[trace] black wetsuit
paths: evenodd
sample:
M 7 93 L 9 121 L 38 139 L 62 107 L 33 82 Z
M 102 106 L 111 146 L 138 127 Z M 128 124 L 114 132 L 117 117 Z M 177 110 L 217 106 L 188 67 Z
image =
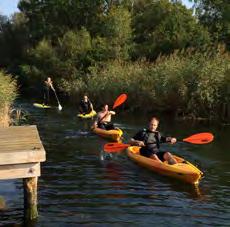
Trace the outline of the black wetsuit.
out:
M 44 100 L 43 98 L 43 102 L 45 105 L 49 105 L 50 101 L 50 92 L 51 86 L 45 82 L 44 81 L 43 88 L 43 96 Z
M 92 110 L 91 104 L 92 105 L 89 99 L 86 103 L 84 100 L 81 100 L 79 107 L 79 110 L 81 114 L 87 114 L 91 112 Z
M 160 132 L 157 131 L 153 132 L 152 132 L 147 129 L 144 129 L 140 131 L 132 138 L 135 140 L 143 141 L 146 146 L 140 148 L 140 154 L 144 156 L 149 157 L 154 154 L 156 154 L 161 161 L 164 161 L 163 155 L 164 157 L 165 152 L 163 152 L 159 151 L 160 145 L 160 143 L 170 142 L 171 141 L 171 137 L 167 137 L 161 136 Z
M 98 122 L 97 124 L 99 128 L 107 130 L 112 130 L 116 128 L 114 126 L 113 123 L 109 122 Z

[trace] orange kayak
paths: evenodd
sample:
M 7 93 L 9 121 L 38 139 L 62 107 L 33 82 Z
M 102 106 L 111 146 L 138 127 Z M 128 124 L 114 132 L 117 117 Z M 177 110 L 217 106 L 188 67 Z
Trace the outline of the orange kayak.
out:
M 161 163 L 152 159 L 140 155 L 139 151 L 140 147 L 135 146 L 131 146 L 127 148 L 127 154 L 129 158 L 138 164 L 150 170 L 160 174 L 179 179 L 185 182 L 192 184 L 198 184 L 203 174 L 198 168 L 184 159 L 180 157 L 173 155 L 175 159 L 176 159 L 178 163 L 176 164 L 170 165 L 166 162 Z
M 106 139 L 110 139 L 109 140 L 117 142 L 120 141 L 121 137 L 123 134 L 122 130 L 118 128 L 117 129 L 109 130 L 105 130 L 97 127 L 92 129 L 94 133 L 95 133 L 100 136 Z

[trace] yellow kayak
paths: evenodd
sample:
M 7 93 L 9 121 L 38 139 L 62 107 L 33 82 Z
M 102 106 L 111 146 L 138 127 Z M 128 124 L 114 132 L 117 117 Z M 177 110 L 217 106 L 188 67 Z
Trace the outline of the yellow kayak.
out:
M 120 141 L 121 137 L 123 134 L 122 130 L 118 128 L 117 129 L 109 130 L 105 130 L 97 127 L 92 129 L 93 131 L 93 132 L 102 137 L 110 140 L 113 141 L 117 142 Z
M 47 109 L 51 108 L 51 106 L 43 104 L 37 103 L 33 103 L 33 107 L 34 106 L 38 108 L 42 108 Z
M 88 114 L 78 114 L 77 116 L 80 118 L 85 119 L 92 118 L 97 114 L 95 110 L 93 110 Z
M 139 154 L 139 151 L 140 147 L 135 146 L 131 146 L 127 148 L 127 154 L 129 158 L 138 164 L 150 170 L 158 173 L 164 175 L 179 179 L 185 182 L 192 184 L 198 184 L 203 174 L 200 170 L 190 163 L 182 158 L 174 155 L 174 157 L 177 161 L 178 163 L 173 165 L 169 165 L 167 162 L 161 163 L 152 159 L 143 156 Z

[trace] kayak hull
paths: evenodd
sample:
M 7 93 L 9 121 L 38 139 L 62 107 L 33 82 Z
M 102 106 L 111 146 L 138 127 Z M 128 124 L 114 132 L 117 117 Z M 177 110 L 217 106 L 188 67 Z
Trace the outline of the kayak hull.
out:
M 111 141 L 119 142 L 121 138 L 121 137 L 123 134 L 122 130 L 118 128 L 117 129 L 109 130 L 105 130 L 97 127 L 92 129 L 94 133 L 102 137 Z
M 53 108 L 51 106 L 43 104 L 37 103 L 33 103 L 33 106 L 38 108 L 47 109 Z
M 77 115 L 79 118 L 86 119 L 92 118 L 97 114 L 95 110 L 93 110 L 88 114 L 83 115 L 85 114 L 79 114 Z
M 194 185 L 198 184 L 203 174 L 199 169 L 192 164 L 182 158 L 175 155 L 172 156 L 177 160 L 178 163 L 173 165 L 169 165 L 167 162 L 161 163 L 152 159 L 140 155 L 139 151 L 140 147 L 134 146 L 130 146 L 132 147 L 127 148 L 127 154 L 130 159 L 140 165 L 152 171 L 160 174 L 163 175 L 175 178 Z

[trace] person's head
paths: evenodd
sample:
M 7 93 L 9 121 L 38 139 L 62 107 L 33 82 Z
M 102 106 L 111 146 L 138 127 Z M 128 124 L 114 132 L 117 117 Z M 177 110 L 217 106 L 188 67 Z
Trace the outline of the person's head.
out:
M 51 77 L 47 77 L 47 82 L 52 82 Z
M 156 131 L 157 128 L 159 124 L 159 119 L 155 117 L 152 117 L 149 122 L 149 130 L 152 131 Z
M 108 105 L 106 104 L 102 106 L 102 110 L 104 111 L 108 111 Z
M 86 103 L 88 100 L 88 96 L 86 95 L 85 96 L 84 94 L 83 99 Z

